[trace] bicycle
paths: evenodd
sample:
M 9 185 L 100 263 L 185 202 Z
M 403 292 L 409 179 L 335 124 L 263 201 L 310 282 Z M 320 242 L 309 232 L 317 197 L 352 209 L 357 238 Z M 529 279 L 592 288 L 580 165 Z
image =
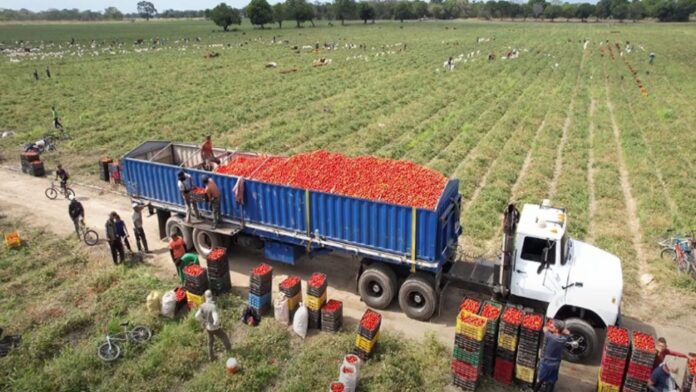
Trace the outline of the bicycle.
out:
M 99 240 L 99 236 L 96 231 L 88 227 L 84 221 L 84 219 L 80 219 L 79 225 L 79 229 L 81 234 L 80 236 L 87 246 L 93 246 L 97 244 Z
M 689 236 L 678 234 L 672 234 L 675 229 L 668 229 L 664 237 L 658 240 L 658 244 L 661 248 L 660 255 L 661 258 L 670 258 L 676 261 L 677 257 L 677 254 L 675 249 L 676 245 L 681 243 L 687 246 L 682 250 L 689 251 L 696 246 L 696 240 L 694 237 L 694 232 L 692 231 Z
M 52 200 L 55 200 L 59 194 L 63 195 L 65 198 L 69 198 L 71 196 L 75 197 L 75 192 L 70 188 L 66 186 L 65 189 L 59 186 L 57 187 L 54 180 L 51 181 L 51 186 L 46 189 L 45 192 L 46 197 Z
M 124 331 L 112 335 L 106 334 L 106 341 L 99 346 L 97 354 L 100 359 L 105 362 L 110 362 L 114 361 L 120 357 L 122 350 L 118 342 L 133 342 L 140 344 L 144 343 L 150 340 L 152 336 L 152 332 L 148 327 L 142 326 L 136 326 L 129 330 L 130 321 L 127 321 L 120 324 Z

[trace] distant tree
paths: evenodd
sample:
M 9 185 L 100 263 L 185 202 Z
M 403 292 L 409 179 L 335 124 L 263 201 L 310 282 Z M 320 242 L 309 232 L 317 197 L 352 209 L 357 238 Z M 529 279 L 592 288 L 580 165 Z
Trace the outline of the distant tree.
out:
M 587 18 L 594 14 L 595 10 L 595 6 L 589 3 L 583 3 L 579 5 L 578 6 L 575 11 L 575 16 L 580 19 L 581 19 L 582 22 L 586 22 Z
M 412 11 L 411 2 L 406 0 L 401 0 L 396 4 L 395 13 L 395 19 L 400 20 L 401 24 L 406 19 L 411 19 L 413 14 Z
M 206 20 L 210 20 L 211 19 L 212 11 L 211 9 L 205 9 L 204 12 L 204 17 Z
M 443 19 L 444 17 L 444 11 L 442 5 L 438 3 L 435 3 L 431 1 L 429 8 L 429 12 L 434 18 L 439 19 Z
M 229 26 L 233 24 L 241 25 L 241 16 L 239 11 L 229 6 L 224 3 L 220 3 L 220 4 L 211 10 L 210 16 L 211 20 L 217 25 L 223 28 L 224 31 L 228 31 Z
M 610 0 L 599 0 L 597 4 L 596 5 L 595 16 L 599 19 L 604 19 L 608 18 L 611 14 L 610 7 L 611 9 L 612 1 Z
M 374 6 L 369 2 L 365 1 L 361 1 L 358 5 L 358 10 L 359 16 L 364 22 L 366 25 L 368 20 L 372 20 L 373 24 L 375 20 L 376 12 Z
M 278 27 L 282 29 L 282 24 L 285 19 L 286 19 L 287 13 L 286 7 L 285 4 L 281 3 L 277 3 L 272 6 L 273 16 L 273 22 L 278 23 Z
M 148 1 L 141 1 L 137 3 L 137 9 L 138 13 L 141 17 L 146 19 L 148 21 L 157 14 L 157 11 L 153 3 Z
M 123 14 L 118 8 L 114 7 L 107 7 L 104 11 L 104 17 L 105 19 L 118 20 L 122 20 L 123 18 Z
M 555 5 L 550 5 L 544 9 L 543 16 L 551 20 L 552 23 L 556 18 L 557 18 L 562 15 L 562 6 L 553 4 Z
M 635 22 L 638 20 L 644 19 L 644 18 L 646 14 L 645 6 L 643 4 L 640 0 L 635 0 L 630 4 L 629 9 L 629 17 Z
M 356 5 L 355 0 L 334 0 L 333 9 L 335 13 L 336 19 L 341 20 L 341 24 L 344 25 L 346 19 L 354 19 L 356 12 Z
M 458 18 L 462 15 L 463 11 L 463 4 L 458 0 L 446 0 L 442 3 L 443 9 L 443 19 L 454 19 Z
M 304 21 L 310 21 L 313 27 L 314 25 L 313 20 L 315 16 L 314 9 L 312 5 L 306 2 L 306 0 L 287 0 L 286 3 L 287 11 L 290 18 L 296 20 L 298 29 Z
M 532 9 L 532 16 L 536 19 L 543 15 L 543 14 L 545 7 L 545 3 L 541 2 L 536 2 L 532 4 L 531 3 Z
M 616 19 L 622 22 L 629 16 L 629 11 L 630 11 L 628 3 L 623 1 L 615 1 L 612 5 L 610 9 L 612 18 Z
M 570 3 L 566 3 L 561 6 L 562 8 L 562 17 L 566 18 L 566 21 L 568 21 L 575 16 L 576 12 L 576 5 Z
M 273 16 L 273 11 L 269 3 L 265 0 L 252 0 L 246 8 L 246 14 L 253 25 L 259 25 L 263 29 L 265 24 L 271 23 L 274 21 Z
M 428 5 L 426 2 L 419 0 L 414 0 L 412 6 L 413 17 L 418 18 L 428 17 L 429 15 Z

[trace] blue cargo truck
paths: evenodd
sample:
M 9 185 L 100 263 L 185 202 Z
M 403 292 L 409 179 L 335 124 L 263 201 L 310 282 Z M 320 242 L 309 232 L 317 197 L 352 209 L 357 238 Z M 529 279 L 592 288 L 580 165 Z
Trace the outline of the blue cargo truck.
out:
M 357 290 L 366 305 L 379 309 L 387 308 L 397 297 L 401 310 L 413 319 L 428 320 L 438 310 L 442 292 L 451 285 L 479 294 L 534 308 L 550 317 L 565 319 L 574 336 L 566 353 L 569 360 L 584 360 L 599 348 L 595 329 L 618 323 L 623 283 L 620 263 L 617 257 L 585 243 L 569 238 L 566 233 L 567 217 L 565 209 L 553 208 L 547 200 L 540 204 L 526 204 L 521 213 L 512 204 L 505 210 L 500 260 L 469 262 L 456 259 L 458 239 L 462 231 L 460 220 L 461 198 L 458 179 L 449 179 L 434 209 L 429 210 L 245 179 L 239 203 L 233 191 L 240 178 L 225 174 L 203 171 L 198 146 L 162 141 L 147 141 L 126 154 L 121 161 L 124 182 L 130 197 L 150 204 L 156 208 L 162 238 L 177 232 L 204 257 L 215 247 L 226 246 L 232 241 L 242 246 L 262 248 L 267 259 L 294 265 L 300 258 L 328 252 L 342 252 L 361 260 L 357 280 Z M 202 186 L 201 176 L 208 175 L 215 181 L 223 194 L 221 208 L 222 223 L 213 228 L 208 221 L 188 223 L 184 220 L 185 206 L 177 187 L 177 173 L 183 169 L 190 174 L 197 185 Z M 258 156 L 254 153 L 214 149 L 215 156 L 224 162 L 238 155 Z M 210 212 L 201 204 L 203 214 Z

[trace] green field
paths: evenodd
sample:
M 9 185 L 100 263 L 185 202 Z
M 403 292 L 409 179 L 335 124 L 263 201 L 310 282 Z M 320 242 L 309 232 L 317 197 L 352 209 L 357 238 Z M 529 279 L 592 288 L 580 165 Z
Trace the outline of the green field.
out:
M 0 25 L 0 116 L 0 128 L 17 131 L 15 139 L 0 140 L 0 151 L 13 158 L 20 143 L 36 140 L 50 130 L 50 106 L 56 104 L 72 140 L 61 143 L 48 162 L 65 162 L 81 182 L 96 182 L 97 160 L 102 155 L 118 156 L 146 139 L 166 139 L 198 143 L 205 134 L 212 134 L 217 145 L 270 153 L 288 154 L 319 149 L 411 160 L 460 179 L 462 196 L 463 252 L 470 256 L 494 253 L 499 242 L 500 213 L 508 201 L 529 202 L 548 198 L 569 209 L 570 233 L 620 256 L 625 280 L 623 313 L 649 321 L 666 319 L 692 327 L 696 300 L 696 283 L 677 273 L 672 260 L 661 260 L 655 242 L 669 226 L 685 231 L 696 227 L 696 129 L 696 76 L 694 69 L 696 30 L 692 24 L 610 23 L 417 22 L 256 30 L 244 25 L 239 32 L 222 33 L 209 21 L 147 23 Z M 140 365 L 103 376 L 111 370 L 98 367 L 86 348 L 77 348 L 32 369 L 61 375 L 64 355 L 85 356 L 83 367 L 99 369 L 93 385 L 108 385 L 109 376 L 137 380 L 145 369 L 157 369 L 160 363 L 150 355 L 140 358 Z M 283 375 L 301 390 L 307 370 Z M 653 274 L 656 284 L 647 295 L 639 280 L 643 274 Z M 163 327 L 177 334 L 192 334 L 192 323 Z M 336 50 L 323 50 L 318 54 L 301 47 L 336 42 Z M 280 332 L 283 346 L 280 357 L 290 358 L 291 341 Z M 458 61 L 453 71 L 447 73 L 442 64 L 450 55 Z M 320 57 L 333 59 L 329 66 L 314 68 L 311 62 Z M 191 387 L 205 387 L 203 379 L 187 373 Z M 502 54 L 517 48 L 520 58 L 501 60 Z M 274 380 L 280 371 L 271 365 L 264 377 Z M 42 71 L 49 64 L 54 78 L 46 79 Z M 629 64 L 648 94 L 642 95 Z M 18 46 L 36 48 L 30 54 L 13 49 Z M 647 63 L 650 52 L 657 54 L 654 66 Z M 33 81 L 33 69 L 38 69 L 42 80 Z M 208 52 L 220 52 L 219 58 L 205 58 Z M 276 69 L 265 69 L 265 63 L 277 62 Z M 145 39 L 145 45 L 133 45 L 136 39 Z M 170 372 L 190 371 L 185 365 Z M 347 49 L 349 43 L 368 47 Z M 340 338 L 331 344 L 350 344 Z M 380 384 L 373 390 L 392 390 Z M 165 39 L 152 46 L 152 38 Z M 488 62 L 489 52 L 498 57 Z M 79 46 L 69 46 L 72 37 Z

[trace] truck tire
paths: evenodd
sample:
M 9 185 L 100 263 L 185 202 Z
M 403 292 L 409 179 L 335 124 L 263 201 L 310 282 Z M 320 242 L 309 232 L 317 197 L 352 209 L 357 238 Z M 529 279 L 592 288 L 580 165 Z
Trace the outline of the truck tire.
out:
M 166 224 L 166 233 L 169 238 L 175 233 L 183 238 L 187 248 L 190 249 L 193 245 L 192 230 L 184 224 L 183 219 L 177 216 L 172 215 L 167 221 Z
M 212 232 L 197 228 L 194 228 L 192 238 L 193 236 L 193 243 L 197 253 L 206 258 L 213 248 L 220 247 L 226 247 L 225 238 L 220 234 Z
M 565 319 L 566 327 L 570 332 L 571 335 L 564 351 L 564 359 L 570 362 L 578 363 L 587 359 L 593 354 L 597 347 L 598 341 L 597 335 L 593 327 L 584 320 L 577 318 L 571 318 L 566 320 Z
M 438 300 L 432 277 L 421 273 L 417 273 L 408 277 L 399 290 L 399 303 L 402 311 L 409 317 L 418 320 L 425 321 L 431 318 L 437 308 Z
M 378 309 L 385 309 L 391 304 L 397 292 L 397 280 L 396 275 L 392 269 L 388 266 L 380 263 L 374 263 L 369 265 L 361 275 L 358 282 L 358 290 L 362 300 L 369 306 Z

